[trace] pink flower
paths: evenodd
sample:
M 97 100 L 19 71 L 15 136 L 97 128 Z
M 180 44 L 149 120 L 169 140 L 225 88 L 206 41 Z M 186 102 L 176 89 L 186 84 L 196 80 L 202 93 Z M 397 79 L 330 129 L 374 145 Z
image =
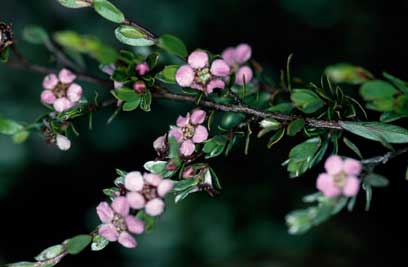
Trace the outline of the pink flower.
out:
M 230 68 L 226 62 L 221 59 L 217 59 L 212 62 L 211 67 L 209 64 L 209 57 L 207 53 L 201 50 L 197 50 L 191 53 L 188 58 L 188 64 L 181 66 L 178 70 L 176 74 L 176 80 L 178 84 L 182 87 L 190 87 L 202 91 L 206 93 L 212 93 L 214 89 L 218 88 L 220 89 L 224 89 L 225 85 L 224 79 L 230 74 Z
M 360 182 L 358 178 L 357 178 L 360 173 L 362 169 L 362 164 L 358 161 L 353 159 L 347 158 L 344 160 L 340 157 L 336 155 L 332 155 L 326 160 L 325 165 L 326 173 L 320 174 L 317 180 L 316 185 L 318 189 L 327 197 L 335 197 L 341 195 L 347 196 L 349 197 L 354 196 L 358 193 L 360 186 Z
M 163 134 L 165 135 L 159 137 L 153 142 L 153 146 L 155 150 L 159 155 L 164 154 L 167 150 L 167 134 Z
M 98 205 L 97 209 L 97 213 L 99 217 L 103 224 L 98 229 L 99 234 L 107 240 L 113 242 L 117 241 L 123 246 L 128 248 L 132 248 L 136 247 L 137 243 L 133 236 L 130 234 L 140 234 L 144 232 L 144 223 L 140 220 L 129 214 L 130 209 L 128 201 L 125 197 L 118 197 L 113 200 L 111 207 L 107 202 L 102 202 Z
M 205 142 L 208 138 L 208 133 L 207 128 L 202 125 L 206 117 L 205 111 L 197 109 L 198 110 L 194 110 L 192 114 L 188 113 L 185 117 L 179 116 L 177 120 L 177 127 L 172 128 L 169 133 L 169 135 L 175 138 L 180 145 L 180 153 L 185 156 L 189 156 L 193 154 L 195 150 L 195 144 Z
M 165 206 L 163 199 L 168 192 L 170 192 L 173 187 L 173 182 L 168 179 L 163 179 L 159 176 L 151 173 L 146 173 L 143 175 L 139 172 L 135 171 L 127 174 L 125 178 L 125 188 L 129 191 L 126 196 L 128 202 L 131 208 L 138 210 L 144 208 L 146 213 L 151 216 L 157 216 L 163 213 Z
M 137 64 L 135 68 L 136 73 L 140 76 L 144 76 L 146 74 L 150 71 L 149 64 L 148 66 L 147 62 L 142 62 L 144 63 Z
M 74 82 L 76 78 L 76 75 L 67 69 L 63 69 L 59 72 L 58 77 L 54 74 L 50 74 L 45 77 L 43 81 L 43 86 L 44 90 L 41 94 L 41 101 L 46 104 L 53 105 L 54 109 L 58 112 L 62 112 L 67 110 L 75 106 L 80 100 L 82 96 L 82 87 Z
M 249 83 L 253 77 L 253 73 L 252 69 L 245 65 L 244 64 L 250 59 L 252 54 L 252 50 L 250 46 L 246 44 L 241 44 L 236 47 L 230 47 L 224 50 L 222 57 L 227 64 L 231 67 L 233 72 L 236 74 L 235 83 L 242 86 L 245 79 L 245 83 Z

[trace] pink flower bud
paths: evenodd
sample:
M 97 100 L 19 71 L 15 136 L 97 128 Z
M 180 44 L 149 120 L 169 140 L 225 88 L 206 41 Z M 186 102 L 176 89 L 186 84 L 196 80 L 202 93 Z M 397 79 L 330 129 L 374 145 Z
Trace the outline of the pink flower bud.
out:
M 153 146 L 156 151 L 164 151 L 166 148 L 166 135 L 164 135 L 159 137 L 153 142 Z
M 75 83 L 71 84 L 67 91 L 67 95 L 68 99 L 72 102 L 77 102 L 81 99 L 82 95 L 82 87 L 79 85 Z
M 164 210 L 165 206 L 165 204 L 162 199 L 158 198 L 154 198 L 156 199 L 151 200 L 147 203 L 145 207 L 145 211 L 148 215 L 153 216 L 158 216 L 162 214 Z
M 59 149 L 63 151 L 65 151 L 69 150 L 71 146 L 71 142 L 66 136 L 58 134 L 56 137 L 56 143 Z
M 44 103 L 49 104 L 53 104 L 55 102 L 56 98 L 54 94 L 51 90 L 44 90 L 41 94 L 41 101 Z
M 133 89 L 138 93 L 143 93 L 145 91 L 146 87 L 146 86 L 145 82 L 141 81 L 136 81 L 133 86 Z
M 135 68 L 136 72 L 138 75 L 143 76 L 150 71 L 149 65 L 145 62 L 143 63 L 137 64 Z
M 72 72 L 69 70 L 64 68 L 64 69 L 61 70 L 59 74 L 59 80 L 63 83 L 67 84 L 71 83 L 76 79 L 76 75 Z
M 249 60 L 250 59 L 252 55 L 252 51 L 251 47 L 247 44 L 240 44 L 235 50 L 235 60 L 238 64 L 242 64 Z
M 194 168 L 190 167 L 189 167 L 185 169 L 183 173 L 183 178 L 188 179 L 192 179 L 190 178 L 194 177 L 194 172 L 195 174 Z

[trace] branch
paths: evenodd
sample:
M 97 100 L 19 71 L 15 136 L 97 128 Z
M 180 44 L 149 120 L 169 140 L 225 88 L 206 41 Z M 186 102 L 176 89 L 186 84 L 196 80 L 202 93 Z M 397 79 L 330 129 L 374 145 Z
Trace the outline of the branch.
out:
M 407 153 L 408 153 L 408 147 L 404 147 L 406 148 L 402 148 L 393 152 L 389 152 L 381 156 L 376 156 L 371 158 L 365 159 L 361 161 L 362 164 L 367 165 L 375 166 L 381 164 L 386 164 L 389 160 L 404 154 Z

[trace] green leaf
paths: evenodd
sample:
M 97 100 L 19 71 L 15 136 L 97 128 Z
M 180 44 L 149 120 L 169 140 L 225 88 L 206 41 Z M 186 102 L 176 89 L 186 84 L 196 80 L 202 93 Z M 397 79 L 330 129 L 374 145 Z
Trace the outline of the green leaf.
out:
M 365 183 L 363 183 L 362 187 L 366 192 L 366 202 L 365 209 L 367 212 L 370 208 L 372 199 L 372 189 L 371 185 L 369 185 Z
M 151 92 L 148 90 L 143 94 L 142 99 L 140 106 L 143 111 L 148 112 L 151 110 L 152 96 Z
M 119 100 L 130 102 L 141 100 L 141 98 L 140 94 L 138 94 L 133 90 L 132 89 L 123 87 L 124 88 L 122 88 L 115 90 L 115 94 Z
M 138 46 L 142 47 L 147 46 L 151 46 L 155 44 L 155 41 L 149 37 L 144 33 L 138 29 L 132 26 L 126 25 L 122 25 L 115 29 L 115 35 L 118 40 L 123 43 L 132 46 Z
M 164 83 L 169 84 L 176 84 L 176 78 L 175 78 L 177 70 L 178 70 L 180 66 L 178 65 L 168 65 L 170 66 L 166 66 L 162 71 L 158 73 L 155 77 L 157 79 Z
M 384 77 L 390 81 L 403 93 L 408 95 L 408 84 L 407 82 L 400 79 L 388 73 L 384 72 L 383 75 Z
M 12 139 L 14 143 L 19 144 L 24 143 L 30 135 L 30 132 L 28 131 L 21 131 L 13 135 Z
M 282 128 L 278 130 L 269 140 L 267 146 L 269 150 L 273 145 L 274 145 L 280 141 L 283 137 L 285 133 L 285 128 Z
M 93 251 L 100 251 L 104 249 L 109 243 L 109 241 L 104 238 L 103 237 L 99 235 L 95 235 L 92 240 L 91 249 Z
M 144 164 L 144 168 L 148 171 L 155 174 L 159 174 L 163 172 L 165 169 L 167 165 L 167 162 L 165 161 L 149 161 Z
M 357 155 L 358 155 L 358 157 L 362 159 L 363 157 L 359 149 L 355 144 L 345 137 L 343 137 L 343 141 L 346 145 L 348 147 Z
M 304 119 L 296 119 L 289 124 L 287 128 L 287 134 L 290 136 L 295 136 L 298 132 L 302 131 L 305 125 L 305 123 Z
M 187 49 L 182 41 L 178 38 L 172 35 L 166 34 L 159 37 L 158 43 L 157 45 L 161 48 L 171 53 L 180 57 L 185 58 L 188 54 L 188 53 Z
M 226 146 L 228 140 L 226 136 L 222 135 L 218 135 L 206 141 L 204 146 L 203 148 L 203 152 L 206 153 L 205 159 L 206 158 L 207 159 L 219 156 L 221 154 L 222 154 Z
M 405 116 L 408 116 L 408 95 L 401 95 L 397 97 L 395 101 L 395 111 L 397 114 L 401 114 Z
M 136 217 L 144 222 L 144 228 L 147 233 L 150 233 L 153 229 L 156 221 L 155 217 L 153 217 L 147 214 L 143 211 L 141 211 L 137 213 Z
M 338 122 L 342 128 L 356 135 L 363 137 L 367 139 L 381 142 L 394 143 L 408 143 L 408 130 L 404 128 L 395 125 L 378 122 L 359 122 L 343 121 Z
M 48 248 L 42 251 L 39 255 L 35 257 L 35 260 L 39 261 L 43 261 L 51 259 L 56 257 L 60 255 L 65 251 L 65 247 L 63 245 L 59 244 Z
M 15 121 L 4 119 L 0 117 L 0 134 L 9 135 L 13 135 L 17 133 L 23 129 L 23 126 Z
M 46 31 L 42 27 L 36 26 L 32 25 L 34 26 L 26 26 L 23 31 L 23 38 L 24 40 L 33 44 L 43 44 L 50 41 L 49 37 Z
M 246 118 L 245 114 L 241 113 L 231 112 L 225 112 L 223 116 L 219 125 L 220 125 L 221 128 L 227 130 L 231 129 L 237 126 Z
M 6 267 L 35 267 L 37 263 L 35 262 L 16 262 L 18 263 L 7 264 Z
M 91 3 L 88 2 L 84 0 L 58 0 L 59 3 L 63 6 L 69 8 L 82 8 L 91 6 Z
M 0 52 L 0 61 L 4 63 L 8 61 L 9 55 L 9 47 L 7 47 L 1 51 Z
M 74 255 L 78 254 L 86 248 L 92 241 L 92 237 L 89 235 L 78 235 L 68 240 L 66 246 L 67 252 L 72 255 Z
M 174 186 L 172 190 L 174 192 L 179 192 L 184 191 L 191 188 L 196 186 L 199 182 L 199 179 L 184 179 L 186 180 L 174 181 Z
M 322 99 L 315 93 L 311 90 L 305 89 L 295 89 L 291 95 L 291 99 L 294 104 L 297 108 L 305 113 L 310 114 L 308 113 L 313 113 L 320 109 L 324 106 L 324 103 Z
M 380 117 L 380 121 L 386 123 L 392 122 L 403 118 L 407 118 L 408 116 L 397 114 L 396 114 L 392 112 L 383 112 Z
M 276 112 L 280 113 L 289 114 L 292 112 L 293 108 L 293 104 L 291 103 L 280 103 L 266 109 L 266 111 L 271 112 Z
M 104 18 L 115 23 L 124 23 L 125 21 L 125 17 L 123 13 L 115 6 L 113 4 L 106 0 L 94 0 L 93 5 L 96 12 Z
M 326 68 L 325 72 L 328 77 L 332 81 L 337 83 L 360 84 L 368 80 L 373 78 L 373 76 L 370 72 L 365 69 L 361 67 L 352 65 L 347 63 L 338 63 L 340 64 L 333 65 Z
M 109 64 L 115 62 L 118 57 L 116 50 L 106 45 L 94 36 L 85 35 L 81 35 L 75 32 L 71 31 L 62 31 L 56 32 L 53 36 L 54 40 L 60 45 L 66 49 L 81 53 L 85 53 L 94 58 L 103 64 Z
M 364 177 L 364 183 L 373 187 L 385 187 L 389 185 L 389 180 L 383 176 L 378 174 L 372 173 L 371 173 Z
M 141 98 L 136 98 L 138 99 L 134 100 L 124 103 L 122 107 L 123 111 L 128 111 L 126 112 L 132 111 L 136 109 L 137 109 L 141 102 Z
M 367 101 L 370 101 L 379 99 L 392 98 L 395 94 L 399 93 L 398 92 L 390 83 L 379 80 L 375 80 L 373 81 L 369 81 L 363 84 L 360 89 L 360 93 L 363 98 Z
M 315 156 L 321 146 L 321 139 L 316 137 L 317 138 L 311 138 L 300 144 L 299 144 L 292 148 L 289 154 L 289 159 L 283 165 L 287 164 L 287 169 L 289 172 L 291 178 L 297 177 L 304 173 L 309 169 L 312 168 L 317 161 Z

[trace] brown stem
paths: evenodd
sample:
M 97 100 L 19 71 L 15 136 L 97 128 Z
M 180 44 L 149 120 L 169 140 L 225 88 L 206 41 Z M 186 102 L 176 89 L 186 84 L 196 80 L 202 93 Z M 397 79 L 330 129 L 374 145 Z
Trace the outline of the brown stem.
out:
M 386 164 L 389 160 L 404 154 L 407 153 L 408 153 L 408 147 L 404 147 L 406 148 L 402 148 L 393 152 L 389 152 L 381 156 L 377 156 L 370 158 L 362 160 L 361 163 L 365 165 L 369 165 L 373 166 L 381 164 Z

